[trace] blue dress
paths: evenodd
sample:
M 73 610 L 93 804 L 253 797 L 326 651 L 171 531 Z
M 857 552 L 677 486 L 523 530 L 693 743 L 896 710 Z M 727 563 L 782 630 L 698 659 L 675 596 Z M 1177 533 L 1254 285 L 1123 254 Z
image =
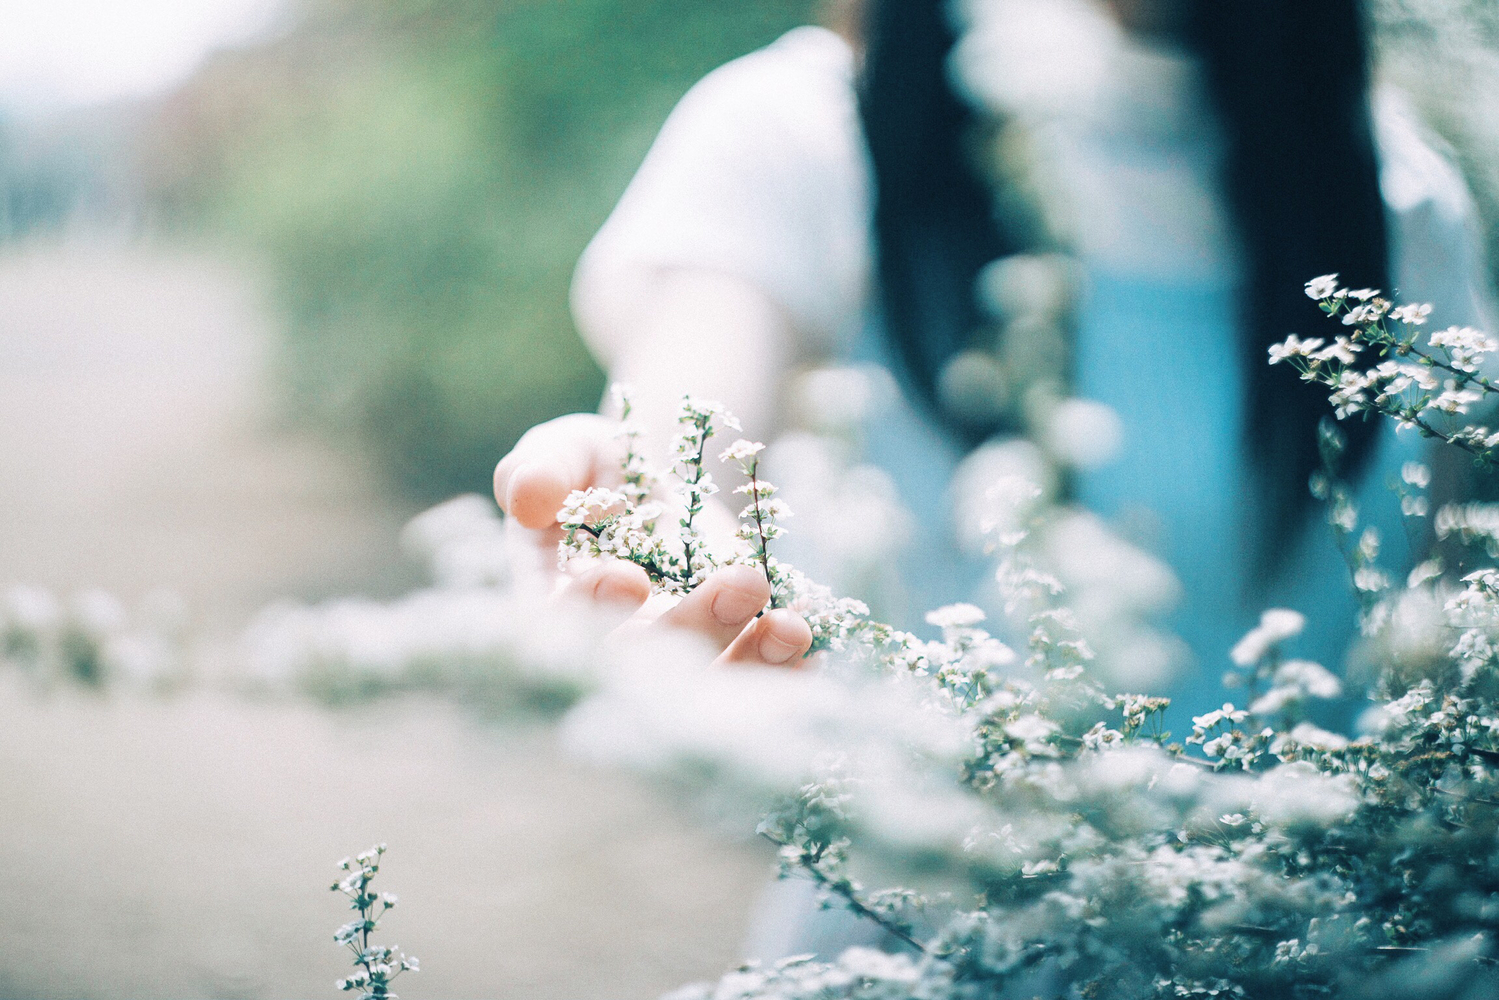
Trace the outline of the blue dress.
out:
M 1077 500 L 1108 522 L 1152 524 L 1150 547 L 1176 573 L 1183 597 L 1161 624 L 1185 643 L 1192 661 L 1165 692 L 1175 700 L 1168 727 L 1180 735 L 1190 729 L 1190 717 L 1243 694 L 1223 690 L 1220 677 L 1230 665 L 1229 650 L 1257 621 L 1263 607 L 1289 607 L 1307 616 L 1305 633 L 1288 643 L 1290 652 L 1339 670 L 1357 634 L 1358 603 L 1351 576 L 1320 503 L 1312 507 L 1299 535 L 1284 539 L 1291 552 L 1283 571 L 1258 595 L 1246 585 L 1257 512 L 1245 504 L 1251 485 L 1242 447 L 1245 382 L 1234 325 L 1236 293 L 1230 280 L 1202 280 L 1174 285 L 1095 272 L 1077 343 L 1077 393 L 1112 407 L 1123 424 L 1122 446 L 1115 460 L 1077 476 Z M 1380 428 L 1376 451 L 1352 490 L 1360 512 L 1359 531 L 1372 526 L 1383 540 L 1380 562 L 1397 581 L 1410 569 L 1412 553 L 1395 491 L 1404 463 L 1422 459 L 1427 442 L 1387 425 Z
M 1180 736 L 1190 730 L 1190 716 L 1244 696 L 1221 685 L 1231 649 L 1269 607 L 1289 607 L 1307 616 L 1306 631 L 1286 645 L 1289 655 L 1315 660 L 1340 673 L 1358 638 L 1358 598 L 1323 505 L 1311 505 L 1303 531 L 1284 540 L 1290 551 L 1282 572 L 1256 593 L 1247 588 L 1255 512 L 1246 506 L 1250 472 L 1243 449 L 1244 385 L 1236 325 L 1240 268 L 1216 183 L 1222 157 L 1191 66 L 1177 56 L 1149 56 L 1131 77 L 1141 88 L 1116 94 L 1097 116 L 1068 135 L 1062 151 L 1082 205 L 1078 254 L 1086 279 L 1075 343 L 1074 394 L 1114 409 L 1122 424 L 1122 445 L 1113 460 L 1075 475 L 1075 500 L 1170 567 L 1180 585 L 1180 600 L 1152 623 L 1178 639 L 1187 654 L 1162 684 L 1119 686 L 1173 697 L 1167 726 Z M 1454 323 L 1484 325 L 1479 262 L 1466 192 L 1454 171 L 1424 143 L 1399 105 L 1386 97 L 1377 103 L 1376 119 L 1397 289 L 1405 301 L 1433 301 L 1438 328 Z M 883 411 L 866 429 L 868 458 L 889 472 L 921 528 L 902 566 L 909 625 L 916 611 L 956 600 L 981 600 L 992 565 L 954 542 L 949 487 L 961 461 L 957 448 L 907 403 Z M 1425 459 L 1429 443 L 1384 421 L 1375 453 L 1351 488 L 1361 516 L 1354 536 L 1372 526 L 1382 541 L 1379 563 L 1398 587 L 1414 561 L 1410 535 L 1423 527 L 1405 523 L 1395 491 L 1404 463 Z M 889 359 L 874 324 L 848 354 L 853 361 Z M 1354 697 L 1318 717 L 1324 724 L 1349 725 L 1360 703 Z M 1330 337 L 1339 328 L 1329 319 L 1326 330 L 1301 330 L 1302 335 Z

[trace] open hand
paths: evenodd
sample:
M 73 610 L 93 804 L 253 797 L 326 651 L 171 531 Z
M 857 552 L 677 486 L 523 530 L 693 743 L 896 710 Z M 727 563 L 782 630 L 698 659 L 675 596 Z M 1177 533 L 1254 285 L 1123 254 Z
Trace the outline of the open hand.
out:
M 718 569 L 688 595 L 655 617 L 646 606 L 652 588 L 644 569 L 621 561 L 597 563 L 566 583 L 561 592 L 566 597 L 597 602 L 627 611 L 632 616 L 619 628 L 622 636 L 637 632 L 643 637 L 666 630 L 684 630 L 708 640 L 719 653 L 715 663 L 797 665 L 812 643 L 811 631 L 800 615 L 786 609 L 765 610 L 771 596 L 770 585 L 758 570 L 741 564 Z M 556 516 L 570 492 L 597 486 L 613 486 L 619 483 L 618 423 L 594 414 L 571 414 L 531 428 L 497 466 L 494 477 L 495 497 L 502 509 L 524 527 L 536 533 L 537 544 L 554 548 L 563 535 Z

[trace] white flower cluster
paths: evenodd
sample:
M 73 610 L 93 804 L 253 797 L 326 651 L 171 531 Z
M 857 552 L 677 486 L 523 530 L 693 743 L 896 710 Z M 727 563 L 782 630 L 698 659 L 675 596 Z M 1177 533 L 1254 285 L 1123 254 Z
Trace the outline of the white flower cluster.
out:
M 656 589 L 681 595 L 697 587 L 718 565 L 704 537 L 700 520 L 706 501 L 719 491 L 706 465 L 709 441 L 721 428 L 739 429 L 738 422 L 719 405 L 685 398 L 679 421 L 681 430 L 674 439 L 671 452 L 677 484 L 659 503 L 650 500 L 659 490 L 660 477 L 647 465 L 638 448 L 639 431 L 629 423 L 630 403 L 622 389 L 615 390 L 625 417 L 621 434 L 626 444 L 622 467 L 624 486 L 620 491 L 596 488 L 571 493 L 557 519 L 567 533 L 558 551 L 561 565 L 581 556 L 624 559 L 644 568 Z M 658 531 L 658 522 L 669 506 L 677 516 L 679 530 L 673 539 Z
M 185 680 L 187 668 L 185 652 L 186 607 L 179 596 L 169 591 L 152 591 L 132 610 L 110 593 L 97 589 L 80 591 L 64 602 L 46 588 L 17 586 L 0 595 L 0 663 L 14 665 L 35 682 L 45 685 L 63 681 L 97 687 L 115 683 L 147 688 L 169 687 Z
M 1397 670 L 1385 676 L 1369 734 L 1349 740 L 1296 717 L 1300 703 L 1338 695 L 1340 682 L 1319 665 L 1281 655 L 1305 624 L 1296 612 L 1272 608 L 1235 649 L 1244 684 L 1269 683 L 1246 710 L 1228 704 L 1194 718 L 1194 757 L 1148 726 L 1165 701 L 1138 695 L 1103 696 L 1087 676 L 1087 658 L 1042 627 L 1026 663 L 980 629 L 985 616 L 975 605 L 950 605 L 928 617 L 944 636 L 934 643 L 887 631 L 851 677 L 885 676 L 843 703 L 830 679 L 765 674 L 763 734 L 719 744 L 709 735 L 740 726 L 761 730 L 743 697 L 723 697 L 719 712 L 672 681 L 672 697 L 650 701 L 651 723 L 634 729 L 646 741 L 691 719 L 696 736 L 690 756 L 648 754 L 649 766 L 708 774 L 719 791 L 751 772 L 760 797 L 781 786 L 785 798 L 760 824 L 790 870 L 815 881 L 832 900 L 883 926 L 906 949 L 878 959 L 863 951 L 742 968 L 716 984 L 688 988 L 679 997 L 978 997 L 1050 991 L 1106 996 L 1330 996 L 1371 988 L 1389 993 L 1439 974 L 1454 985 L 1429 996 L 1472 996 L 1492 988 L 1494 898 L 1498 898 L 1499 766 L 1499 572 L 1474 575 L 1447 603 L 1448 626 L 1469 625 L 1452 654 L 1461 668 L 1403 687 Z M 617 728 L 642 708 L 614 700 L 591 706 L 577 728 L 595 735 L 604 719 Z M 803 732 L 809 739 L 772 769 L 762 765 L 770 732 Z M 1011 574 L 1045 605 L 1058 584 L 1035 567 Z M 1440 871 L 1454 890 L 1439 897 L 1410 890 Z M 1063 620 L 1041 609 L 1043 627 Z M 866 885 L 877 872 L 888 889 Z M 807 681 L 823 693 L 808 701 Z
M 1438 511 L 1433 523 L 1438 539 L 1456 538 L 1464 545 L 1479 543 L 1483 545 L 1489 556 L 1499 558 L 1499 505 L 1483 503 L 1447 504 Z
M 1339 317 L 1353 332 L 1337 336 L 1330 345 L 1320 338 L 1302 339 L 1294 334 L 1269 348 L 1269 363 L 1289 362 L 1307 380 L 1331 388 L 1330 399 L 1340 420 L 1357 413 L 1377 413 L 1393 418 L 1399 428 L 1414 428 L 1425 436 L 1440 439 L 1471 452 L 1481 462 L 1491 465 L 1499 451 L 1499 433 L 1484 425 L 1463 425 L 1456 420 L 1498 389 L 1483 372 L 1484 361 L 1499 348 L 1499 339 L 1469 327 L 1453 327 L 1422 337 L 1419 330 L 1433 310 L 1429 304 L 1395 305 L 1374 289 L 1352 290 L 1338 286 L 1336 273 L 1309 280 L 1305 291 L 1329 317 Z M 1382 360 L 1363 365 L 1359 356 L 1369 350 Z
M 1164 730 L 1165 698 L 1113 691 L 1118 674 L 1103 669 L 1121 622 L 1170 595 L 1170 576 L 1101 542 L 1098 524 L 1050 505 L 1048 490 L 1011 475 L 986 492 L 981 514 L 997 561 L 995 605 L 955 604 L 930 613 L 931 640 L 872 621 L 859 603 L 839 600 L 769 553 L 782 518 L 752 442 L 736 441 L 721 452 L 746 475 L 739 550 L 713 557 L 682 521 L 711 493 L 694 457 L 677 468 L 678 531 L 659 549 L 643 515 L 664 489 L 642 464 L 620 490 L 574 496 L 562 520 L 589 538 L 619 538 L 621 548 L 589 554 L 675 559 L 661 589 L 686 586 L 698 568 L 741 559 L 766 571 L 777 600 L 805 615 L 830 656 L 820 671 L 702 671 L 702 649 L 640 644 L 611 648 L 563 621 L 551 628 L 521 609 L 513 631 L 498 626 L 515 597 L 499 588 L 447 587 L 443 601 L 468 593 L 476 603 L 452 617 L 477 630 L 476 645 L 525 662 L 576 639 L 577 692 L 589 692 L 563 722 L 568 743 L 590 754 L 670 776 L 728 816 L 760 815 L 759 834 L 777 844 L 786 873 L 814 881 L 829 901 L 883 927 L 898 954 L 860 950 L 744 968 L 681 997 L 919 997 L 946 1000 L 1012 995 L 1323 997 L 1407 994 L 1454 998 L 1494 994 L 1499 937 L 1499 569 L 1471 568 L 1454 584 L 1432 560 L 1398 586 L 1380 569 L 1378 536 L 1364 531 L 1349 546 L 1362 593 L 1376 703 L 1353 738 L 1313 724 L 1315 702 L 1340 695 L 1342 683 L 1322 666 L 1290 654 L 1306 619 L 1291 609 L 1270 609 L 1232 651 L 1232 676 L 1247 696 L 1197 716 L 1179 744 Z M 1436 510 L 1432 525 L 1452 543 L 1494 544 L 1499 514 L 1471 506 Z M 1333 480 L 1320 486 L 1338 529 L 1355 538 L 1358 512 Z M 1415 463 L 1401 472 L 1408 515 L 1423 516 L 1430 471 Z M 705 454 L 713 410 L 694 405 L 679 453 Z M 412 602 L 408 624 L 415 635 L 442 605 Z M 350 614 L 345 649 L 380 629 Z M 1324 346 L 1297 343 L 1292 353 L 1307 360 Z M 545 640 L 524 645 L 527 626 Z
M 1370 962 L 1395 925 L 1368 919 L 1412 859 L 1367 882 L 1390 855 L 1365 862 L 1344 843 L 1350 831 L 1365 830 L 1387 851 L 1379 830 L 1399 825 L 1367 791 L 1395 773 L 1370 766 L 1375 739 L 1346 742 L 1301 724 L 1272 750 L 1259 731 L 1255 754 L 1241 753 L 1248 712 L 1228 706 L 1195 719 L 1201 732 L 1228 727 L 1214 765 L 1143 731 L 1165 701 L 1130 695 L 1106 698 L 1071 668 L 1052 666 L 1034 682 L 979 629 L 984 615 L 969 604 L 932 613 L 944 639 L 926 644 L 895 636 L 864 665 L 889 672 L 840 696 L 836 678 L 787 675 L 672 676 L 670 696 L 650 697 L 630 683 L 602 702 L 586 702 L 573 732 L 600 745 L 619 746 L 598 727 L 629 727 L 643 744 L 635 763 L 697 774 L 716 790 L 749 781 L 762 797 L 780 784 L 786 797 L 760 824 L 790 869 L 814 880 L 833 900 L 880 924 L 910 950 L 876 960 L 857 950 L 827 962 L 798 957 L 776 966 L 747 966 L 716 984 L 682 991 L 683 997 L 877 996 L 972 997 L 1002 995 L 1046 976 L 1087 994 L 1154 997 L 1215 982 L 1224 994 L 1296 996 L 1303 982 L 1323 996 L 1342 978 L 1346 962 Z M 1321 670 L 1289 659 L 1276 668 L 1279 681 L 1329 695 Z M 1291 638 L 1292 617 L 1276 612 L 1264 623 L 1274 645 Z M 905 883 L 881 891 L 864 886 L 871 873 L 905 872 Z M 707 701 L 692 692 L 721 684 L 736 689 Z M 790 751 L 769 734 L 805 733 Z M 1055 655 L 1055 642 L 1040 637 L 1043 655 Z M 1118 729 L 1094 718 L 1115 711 Z M 1418 811 L 1437 797 L 1427 790 Z M 1260 635 L 1264 657 L 1276 656 Z
M 720 452 L 720 460 L 736 464 L 747 481 L 734 490 L 749 501 L 739 514 L 738 550 L 723 555 L 712 552 L 700 524 L 706 501 L 719 491 L 706 467 L 710 440 L 720 428 L 739 429 L 739 423 L 718 404 L 683 399 L 679 433 L 673 443 L 674 503 L 679 529 L 673 537 L 658 529 L 664 507 L 650 498 L 661 489 L 661 477 L 650 471 L 639 455 L 635 431 L 626 431 L 627 446 L 623 469 L 627 487 L 623 491 L 595 488 L 571 493 L 557 518 L 566 533 L 558 551 L 562 566 L 579 557 L 620 559 L 644 567 L 656 590 L 681 595 L 697 587 L 714 568 L 734 563 L 747 563 L 760 568 L 772 590 L 771 607 L 785 607 L 800 613 L 808 622 L 814 637 L 813 651 L 845 646 L 868 610 L 860 601 L 839 598 L 770 554 L 770 542 L 784 535 L 783 522 L 792 512 L 776 495 L 778 489 L 758 476 L 762 443 L 738 439 Z
M 379 926 L 381 920 L 397 903 L 397 896 L 386 892 L 375 893 L 369 887 L 379 871 L 381 859 L 387 848 L 383 842 L 353 858 L 346 858 L 338 863 L 339 870 L 348 873 L 330 887 L 350 899 L 350 908 L 358 911 L 358 918 L 341 926 L 334 935 L 335 942 L 351 951 L 356 972 L 335 982 L 335 988 L 345 992 L 358 990 L 360 1000 L 395 1000 L 397 995 L 390 990 L 390 983 L 403 973 L 420 971 L 418 959 L 404 955 L 398 947 L 371 944 L 370 936 Z
M 517 587 L 429 587 L 390 601 L 342 597 L 311 606 L 281 601 L 263 609 L 242 634 L 238 654 L 242 680 L 251 687 L 304 692 L 326 702 L 339 703 L 395 691 L 419 689 L 452 692 L 469 705 L 502 714 L 518 708 L 552 713 L 566 708 L 588 687 L 595 668 L 596 646 L 606 624 L 574 608 L 554 604 L 543 595 Z
M 771 607 L 778 607 L 782 571 L 778 563 L 769 553 L 769 542 L 784 535 L 784 531 L 779 522 L 791 514 L 784 502 L 775 498 L 778 488 L 758 477 L 760 454 L 765 448 L 762 443 L 739 439 L 722 452 L 720 459 L 725 462 L 734 462 L 747 481 L 733 491 L 746 496 L 750 503 L 740 512 L 737 537 L 750 547 L 749 560 L 758 564 L 772 587 Z
M 550 599 L 528 539 L 516 535 L 490 499 L 465 494 L 419 515 L 402 532 L 403 545 L 414 555 L 425 560 L 433 583 L 392 600 L 345 597 L 310 605 L 282 600 L 263 608 L 242 633 L 236 657 L 241 681 L 255 688 L 298 691 L 335 703 L 403 690 L 420 689 L 454 693 L 467 705 L 500 715 L 519 710 L 554 714 L 565 709 L 588 687 L 596 667 L 598 641 L 610 623 Z
M 921 980 L 917 967 L 906 955 L 894 955 L 864 947 L 855 947 L 847 950 L 831 964 L 814 962 L 815 955 L 791 956 L 769 965 L 751 964 L 742 967 L 715 984 L 697 984 L 671 993 L 662 1000 L 749 1000 L 773 996 L 779 1000 L 832 1000 L 843 997 L 857 997 L 861 1000 L 909 1000 Z

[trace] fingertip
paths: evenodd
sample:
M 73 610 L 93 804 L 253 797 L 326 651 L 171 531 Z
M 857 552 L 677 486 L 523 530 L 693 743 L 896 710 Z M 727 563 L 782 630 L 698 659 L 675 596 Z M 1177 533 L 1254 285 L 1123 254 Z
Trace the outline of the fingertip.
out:
M 753 617 L 769 602 L 771 595 L 770 586 L 761 573 L 752 567 L 740 564 L 719 569 L 710 579 L 715 590 L 709 606 L 710 613 L 716 621 L 725 626 L 741 626 Z
M 627 563 L 615 563 L 603 568 L 593 586 L 593 597 L 598 601 L 631 609 L 641 606 L 650 597 L 651 589 L 649 577 L 641 567 Z
M 771 665 L 793 665 L 799 662 L 810 648 L 813 639 L 810 628 L 801 616 L 786 609 L 776 609 L 766 613 L 760 626 L 760 632 L 757 648 L 761 659 Z
M 560 472 L 545 465 L 535 462 L 522 464 L 511 471 L 505 484 L 505 496 L 500 505 L 525 528 L 540 529 L 555 525 L 558 514 L 572 488 L 570 484 Z
M 738 588 L 763 590 L 769 599 L 769 585 L 762 570 L 757 566 L 741 563 L 733 563 L 717 570 L 713 575 L 726 585 Z
M 498 462 L 493 472 L 493 492 L 496 503 L 508 514 L 508 486 L 509 480 L 517 463 L 515 459 L 515 454 L 513 450 Z

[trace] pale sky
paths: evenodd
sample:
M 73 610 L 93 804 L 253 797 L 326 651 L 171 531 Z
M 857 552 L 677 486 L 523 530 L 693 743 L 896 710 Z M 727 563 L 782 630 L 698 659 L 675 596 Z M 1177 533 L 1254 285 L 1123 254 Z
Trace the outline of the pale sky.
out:
M 287 4 L 284 0 L 0 0 L 0 105 L 24 108 L 86 104 L 158 93 L 185 79 L 209 52 L 219 47 L 247 42 L 273 28 Z

